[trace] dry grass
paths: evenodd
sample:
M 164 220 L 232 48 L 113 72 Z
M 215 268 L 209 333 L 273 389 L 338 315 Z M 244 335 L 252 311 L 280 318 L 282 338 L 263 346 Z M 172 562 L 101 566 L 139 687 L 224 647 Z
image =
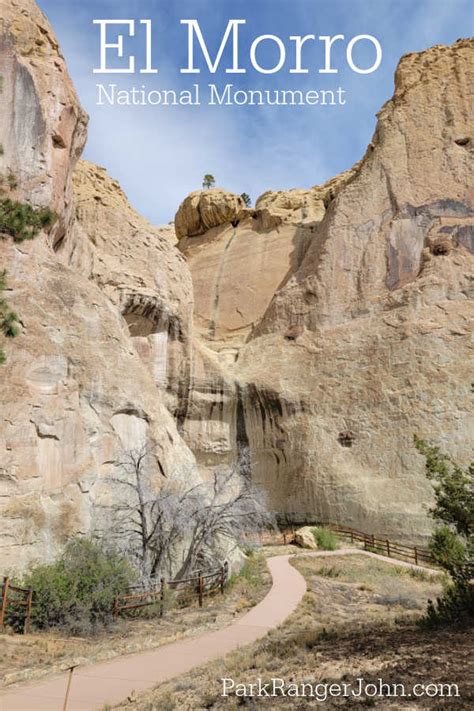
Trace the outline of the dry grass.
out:
M 195 603 L 192 607 L 173 609 L 161 619 L 157 616 L 146 619 L 120 619 L 109 630 L 94 638 L 79 638 L 65 637 L 59 633 L 42 633 L 26 635 L 0 634 L 0 677 L 4 685 L 52 674 L 74 663 L 85 664 L 157 647 L 179 639 L 193 637 L 207 631 L 225 626 L 259 602 L 270 588 L 271 580 L 263 554 L 256 554 L 244 568 L 241 575 L 233 579 L 224 597 L 218 595 L 204 599 L 204 607 L 200 610 Z
M 354 682 L 360 676 L 370 683 L 381 677 L 388 683 L 405 683 L 407 687 L 418 682 L 446 682 L 459 684 L 462 698 L 445 700 L 420 699 L 415 708 L 409 699 L 400 699 L 394 704 L 385 699 L 360 698 L 356 699 L 332 698 L 319 705 L 323 708 L 374 706 L 381 709 L 446 708 L 467 709 L 473 707 L 469 700 L 467 663 L 470 644 L 469 631 L 455 633 L 450 631 L 426 632 L 417 627 L 416 620 L 424 609 L 428 598 L 441 592 L 441 577 L 414 572 L 361 556 L 342 556 L 324 560 L 302 556 L 294 563 L 308 581 L 308 591 L 298 608 L 283 625 L 256 643 L 165 684 L 134 702 L 116 708 L 125 711 L 197 711 L 208 709 L 229 711 L 242 708 L 305 709 L 312 704 L 302 699 L 280 698 L 221 697 L 221 677 L 231 677 L 238 683 L 247 683 L 279 677 L 296 682 Z

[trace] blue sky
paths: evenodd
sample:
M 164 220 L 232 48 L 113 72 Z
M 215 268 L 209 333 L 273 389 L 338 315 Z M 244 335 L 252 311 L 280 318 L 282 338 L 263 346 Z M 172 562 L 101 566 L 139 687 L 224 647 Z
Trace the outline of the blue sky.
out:
M 266 190 L 310 186 L 322 182 L 350 166 L 362 156 L 374 130 L 377 110 L 392 95 L 394 70 L 401 55 L 437 44 L 447 44 L 472 33 L 474 21 L 471 0 L 81 0 L 38 0 L 57 34 L 82 104 L 90 116 L 89 137 L 84 157 L 105 167 L 121 183 L 133 205 L 154 223 L 168 223 L 187 192 L 200 188 L 203 173 L 213 173 L 219 186 L 238 193 L 248 192 L 253 199 Z M 198 81 L 204 89 L 210 81 L 222 86 L 228 82 L 241 89 L 325 89 L 343 87 L 347 102 L 344 106 L 275 106 L 124 107 L 97 106 L 96 82 L 116 83 L 122 88 L 145 85 L 147 89 L 184 89 Z M 160 70 L 158 75 L 96 75 L 92 70 L 99 62 L 99 32 L 92 19 L 152 19 L 154 38 L 153 60 Z M 323 65 L 323 43 L 307 43 L 303 57 L 310 72 L 301 76 L 287 71 L 292 66 L 289 35 L 324 35 L 344 34 L 347 41 L 358 33 L 375 35 L 383 47 L 383 61 L 377 72 L 365 75 L 353 73 L 345 61 L 345 43 L 334 44 L 334 65 L 340 73 L 331 75 L 317 73 Z M 216 52 L 229 18 L 244 18 L 248 23 L 240 30 L 242 63 L 249 71 L 245 74 L 227 74 L 222 70 L 211 76 L 201 60 L 201 75 L 180 74 L 179 68 L 185 65 L 187 52 L 186 30 L 179 19 L 197 18 L 212 56 Z M 249 64 L 249 45 L 262 33 L 280 36 L 288 48 L 288 62 L 277 75 L 260 75 Z M 360 43 L 354 58 L 362 67 L 372 64 L 368 44 Z M 275 59 L 270 43 L 263 43 L 258 56 L 263 66 Z M 143 53 L 142 44 L 130 39 L 124 46 L 137 55 L 137 69 L 142 65 Z

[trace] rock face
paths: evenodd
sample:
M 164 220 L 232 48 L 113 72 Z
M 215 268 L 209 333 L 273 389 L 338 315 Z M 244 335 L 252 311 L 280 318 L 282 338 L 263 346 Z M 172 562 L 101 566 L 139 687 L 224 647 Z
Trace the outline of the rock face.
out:
M 298 189 L 276 192 L 268 191 L 260 196 L 256 202 L 256 210 L 263 222 L 278 224 L 278 220 L 282 223 L 286 223 L 302 227 L 310 227 L 322 221 L 328 205 L 343 187 L 354 178 L 358 171 L 360 162 L 351 169 L 331 179 L 321 186 L 313 186 L 310 190 Z
M 278 226 L 270 229 L 263 228 L 258 211 L 246 212 L 238 224 L 225 223 L 210 230 L 203 235 L 186 238 L 179 241 L 179 247 L 185 256 L 193 277 L 195 300 L 195 328 L 209 346 L 216 350 L 228 352 L 231 363 L 238 349 L 262 318 L 275 293 L 292 271 L 297 269 L 307 248 L 313 227 L 300 227 L 284 223 L 278 218 Z M 267 212 L 263 220 L 270 219 Z
M 239 375 L 245 383 L 246 422 L 261 479 L 270 492 L 274 507 L 289 512 L 315 511 L 322 519 L 340 521 L 394 536 L 420 536 L 428 529 L 423 507 L 430 497 L 421 459 L 411 444 L 413 432 L 432 440 L 466 463 L 472 452 L 472 397 L 468 372 L 471 352 L 473 262 L 469 238 L 474 228 L 470 164 L 472 156 L 468 108 L 468 73 L 472 66 L 472 43 L 463 40 L 450 47 L 437 47 L 402 59 L 396 77 L 395 96 L 381 111 L 373 143 L 355 175 L 330 204 L 299 268 L 276 295 L 251 340 L 239 354 Z M 441 254 L 431 247 L 442 236 L 451 246 Z M 288 324 L 294 324 L 297 337 L 288 336 Z M 340 435 L 349 430 L 352 434 L 350 441 Z
M 230 223 L 237 219 L 240 212 L 244 207 L 243 198 L 218 188 L 208 190 L 196 191 L 187 196 L 180 206 L 175 217 L 175 228 L 178 239 L 189 236 L 201 235 L 210 229 L 226 223 Z
M 254 209 L 241 209 L 237 196 L 217 190 L 194 193 L 184 200 L 176 215 L 175 221 L 180 249 L 186 257 L 192 274 L 195 300 L 195 325 L 199 334 L 211 348 L 228 354 L 230 362 L 234 359 L 238 349 L 260 323 L 275 294 L 298 269 L 311 242 L 315 231 L 325 215 L 326 207 L 344 185 L 352 179 L 358 170 L 358 166 L 321 185 L 308 190 L 292 190 L 285 192 L 267 192 L 258 198 Z M 196 209 L 194 222 L 189 215 L 189 206 L 193 204 L 204 205 L 206 220 L 200 218 Z M 187 231 L 182 225 L 187 214 Z M 234 209 L 225 209 L 234 200 Z M 205 223 L 212 225 L 206 230 Z
M 150 444 L 156 456 L 149 472 L 159 486 L 163 474 L 178 470 L 191 480 L 197 476 L 194 457 L 179 435 L 155 381 L 161 379 L 159 358 L 155 352 L 151 369 L 140 359 L 134 338 L 177 332 L 183 349 L 191 304 L 189 276 L 182 257 L 167 242 L 129 208 L 119 190 L 101 170 L 88 165 L 80 165 L 77 180 L 76 223 L 72 193 L 72 171 L 85 139 L 85 120 L 48 23 L 32 1 L 13 2 L 1 0 L 0 72 L 7 110 L 1 113 L 2 170 L 13 173 L 18 184 L 7 197 L 53 208 L 58 218 L 50 235 L 42 233 L 33 241 L 15 243 L 9 238 L 0 239 L 0 264 L 8 273 L 8 300 L 20 316 L 21 334 L 5 347 L 8 362 L 0 368 L 1 415 L 0 442 L 1 570 L 23 569 L 34 560 L 51 560 L 71 535 L 100 528 L 115 494 L 108 477 L 120 452 Z M 107 241 L 103 231 L 108 219 Z M 114 209 L 122 211 L 114 221 Z
M 431 497 L 421 458 L 412 445 L 413 432 L 436 442 L 460 461 L 467 462 L 472 448 L 472 398 L 468 363 L 471 357 L 474 199 L 468 188 L 472 181 L 473 140 L 469 123 L 469 74 L 472 70 L 473 42 L 464 39 L 449 47 L 437 47 L 402 58 L 397 72 L 394 98 L 382 108 L 374 137 L 363 160 L 352 170 L 318 189 L 265 194 L 257 201 L 252 230 L 246 217 L 236 228 L 226 224 L 179 243 L 191 267 L 195 289 L 195 314 L 201 335 L 220 357 L 237 383 L 234 409 L 228 422 L 236 442 L 247 442 L 252 454 L 254 476 L 269 492 L 270 506 L 295 522 L 310 518 L 336 521 L 393 537 L 423 539 L 430 527 L 424 510 Z
M 55 37 L 45 17 L 33 1 L 1 0 L 0 33 L 0 93 L 2 108 L 0 115 L 0 135 L 4 153 L 0 157 L 0 171 L 3 178 L 13 175 L 16 186 L 13 192 L 16 198 L 27 197 L 33 205 L 51 208 L 59 216 L 51 235 L 53 242 L 62 237 L 69 223 L 72 211 L 72 187 L 70 178 L 71 166 L 77 159 L 85 142 L 87 118 L 78 101 Z
M 0 237 L 0 265 L 8 271 L 8 300 L 20 316 L 20 336 L 4 346 L 8 362 L 0 368 L 0 542 L 1 570 L 25 568 L 32 560 L 51 560 L 71 534 L 99 529 L 106 522 L 105 507 L 115 500 L 109 474 L 121 451 L 148 443 L 156 454 L 151 473 L 158 488 L 162 476 L 176 471 L 193 481 L 213 466 L 234 460 L 244 450 L 250 449 L 253 478 L 268 491 L 270 507 L 292 521 L 329 520 L 392 538 L 422 540 L 430 530 L 424 507 L 431 499 L 422 461 L 411 441 L 414 432 L 437 443 L 463 463 L 469 458 L 472 441 L 471 349 L 474 209 L 469 170 L 474 146 L 469 124 L 468 72 L 472 70 L 472 43 L 466 40 L 403 57 L 397 72 L 394 98 L 382 108 L 374 137 L 362 162 L 320 187 L 261 195 L 254 208 L 245 208 L 240 197 L 218 189 L 193 193 L 181 205 L 174 221 L 179 250 L 175 247 L 173 227 L 153 228 L 131 208 L 119 186 L 101 167 L 79 160 L 87 125 L 50 27 L 32 0 L 0 0 L 0 89 L 4 108 L 0 116 L 1 170 L 6 197 L 53 209 L 56 217 L 53 227 L 32 241 L 17 243 Z
M 155 383 L 166 397 L 168 407 L 173 413 L 178 407 L 178 397 L 183 383 L 189 381 L 191 364 L 191 335 L 193 303 L 191 277 L 182 254 L 173 246 L 172 227 L 161 228 L 152 226 L 133 209 L 117 182 L 109 177 L 106 170 L 86 161 L 80 160 L 74 172 L 75 223 L 70 233 L 57 248 L 58 256 L 73 268 L 97 284 L 125 319 L 134 346 L 149 368 Z

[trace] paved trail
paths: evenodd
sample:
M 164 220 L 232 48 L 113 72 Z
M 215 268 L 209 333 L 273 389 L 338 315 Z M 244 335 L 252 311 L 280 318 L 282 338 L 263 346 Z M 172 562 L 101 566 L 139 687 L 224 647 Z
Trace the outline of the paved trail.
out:
M 99 711 L 106 703 L 115 704 L 125 699 L 134 691 L 138 693 L 148 690 L 158 684 L 185 673 L 209 661 L 219 658 L 241 646 L 254 642 L 282 623 L 296 608 L 306 591 L 306 583 L 303 577 L 289 562 L 291 555 L 282 555 L 267 559 L 273 581 L 272 588 L 263 600 L 244 616 L 230 625 L 220 630 L 206 633 L 196 638 L 164 645 L 154 650 L 121 657 L 113 660 L 75 669 L 69 700 L 68 711 Z M 41 681 L 0 692 L 0 711 L 62 711 L 67 682 L 67 672 Z M 307 552 L 300 554 L 321 557 L 352 554 L 365 555 L 403 567 L 422 570 L 426 568 L 357 549 L 339 549 L 335 551 Z

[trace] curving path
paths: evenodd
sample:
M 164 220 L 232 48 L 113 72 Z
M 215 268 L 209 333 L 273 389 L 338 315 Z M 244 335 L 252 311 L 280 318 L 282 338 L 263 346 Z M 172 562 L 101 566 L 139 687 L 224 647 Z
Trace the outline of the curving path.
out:
M 107 704 L 116 704 L 127 698 L 133 691 L 138 694 L 207 662 L 221 657 L 241 646 L 254 642 L 282 623 L 295 610 L 306 591 L 306 582 L 303 577 L 288 561 L 295 555 L 282 555 L 269 558 L 267 562 L 273 579 L 272 588 L 263 600 L 244 616 L 223 629 L 206 633 L 193 639 L 168 644 L 151 651 L 134 654 L 76 669 L 73 678 L 67 711 L 97 711 Z M 63 673 L 45 680 L 0 692 L 0 708 L 4 711 L 62 711 L 68 675 Z M 323 557 L 336 555 L 363 554 L 402 567 L 430 571 L 431 569 L 354 548 L 332 551 L 305 552 L 299 555 Z

